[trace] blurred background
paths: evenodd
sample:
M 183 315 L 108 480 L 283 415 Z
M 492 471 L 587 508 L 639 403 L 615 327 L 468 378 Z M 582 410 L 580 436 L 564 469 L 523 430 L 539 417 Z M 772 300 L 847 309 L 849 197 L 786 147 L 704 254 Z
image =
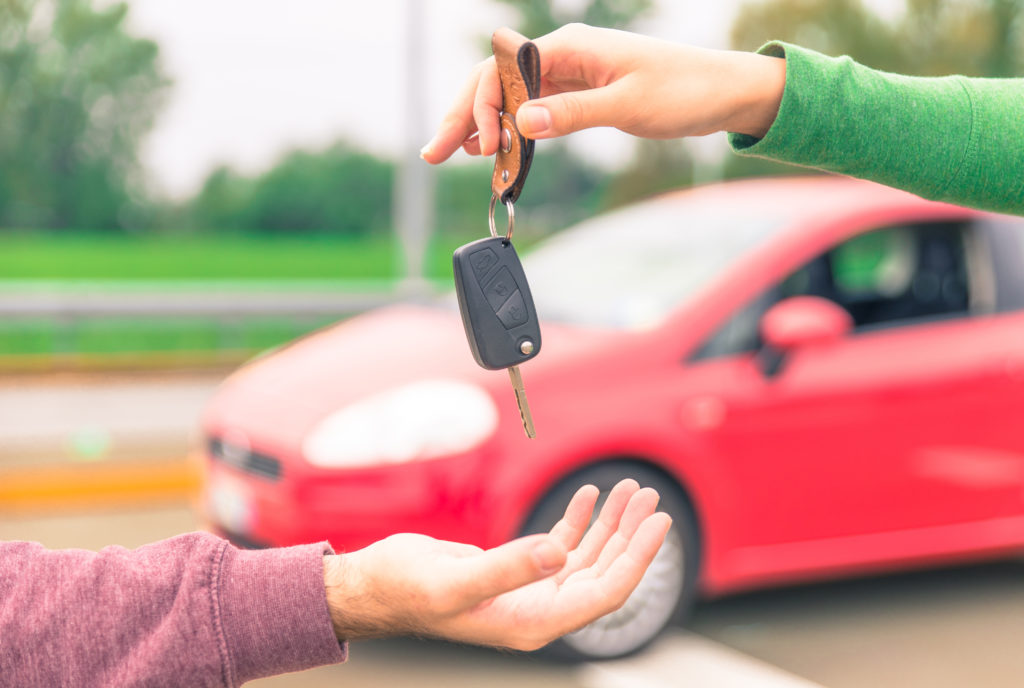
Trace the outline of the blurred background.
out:
M 473 64 L 487 55 L 490 27 L 509 24 L 529 36 L 541 35 L 570 20 L 621 27 L 706 46 L 752 49 L 774 36 L 834 54 L 848 54 L 871 66 L 904 73 L 1009 76 L 1022 71 L 1020 3 L 1015 0 L 871 0 L 782 0 L 701 4 L 627 0 L 423 3 L 393 0 L 366 7 L 307 1 L 287 12 L 265 2 L 33 2 L 3 2 L 0 144 L 1 309 L 0 344 L 4 369 L 71 367 L 123 355 L 134 363 L 237 361 L 335 318 L 324 306 L 256 308 L 252 291 L 385 294 L 403 284 L 415 290 L 448 285 L 450 248 L 482 233 L 490 163 L 462 156 L 434 171 L 416 158 Z M 637 142 L 617 132 L 597 131 L 538 145 L 538 163 L 520 207 L 519 241 L 527 242 L 583 218 L 671 188 L 698 182 L 783 171 L 770 163 L 727 155 L 722 136 L 674 142 Z M 141 313 L 145 294 L 155 309 Z
M 381 0 L 372 3 L 162 0 L 0 0 L 0 538 L 39 540 L 50 546 L 136 545 L 201 526 L 192 502 L 201 475 L 194 455 L 201 408 L 224 375 L 253 356 L 360 311 L 399 299 L 424 299 L 450 287 L 452 249 L 485 233 L 491 162 L 459 155 L 434 170 L 417 158 L 472 66 L 489 54 L 489 32 L 505 24 L 533 38 L 572 20 L 626 29 L 709 47 L 753 50 L 770 38 L 788 40 L 831 54 L 847 54 L 870 66 L 913 75 L 1024 76 L 1024 3 L 1020 0 L 790 0 L 694 2 L 663 0 L 448 0 Z M 1024 631 L 1024 571 L 1007 565 L 753 595 L 700 607 L 693 627 L 701 634 L 826 685 L 1020 685 L 1023 668 L 1009 639 Z M 639 142 L 619 132 L 598 130 L 539 144 L 528 187 L 517 206 L 517 242 L 523 247 L 574 222 L 671 188 L 731 178 L 804 172 L 768 162 L 729 156 L 723 135 L 685 141 Z M 414 657 L 448 685 L 476 685 L 497 675 L 538 685 L 645 685 L 613 675 L 491 653 L 405 642 L 368 645 L 362 667 L 327 670 L 302 681 L 373 680 L 375 685 L 424 685 L 423 674 L 387 666 L 396 651 Z M 939 634 L 928 610 L 929 595 L 963 597 L 962 623 Z M 864 657 L 875 658 L 878 675 L 864 673 Z M 897 619 L 886 626 L 864 609 Z

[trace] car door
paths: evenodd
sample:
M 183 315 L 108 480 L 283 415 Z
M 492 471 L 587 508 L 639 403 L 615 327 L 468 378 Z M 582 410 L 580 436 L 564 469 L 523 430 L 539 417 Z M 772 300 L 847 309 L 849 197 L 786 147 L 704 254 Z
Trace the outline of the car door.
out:
M 714 398 L 719 410 L 714 422 L 699 429 L 713 459 L 728 476 L 735 543 L 751 550 L 788 543 L 819 543 L 816 548 L 793 551 L 809 565 L 908 555 L 915 546 L 943 549 L 943 544 L 925 542 L 954 526 L 988 523 L 1021 514 L 1024 465 L 1024 435 L 1021 430 L 1022 381 L 1013 362 L 1019 361 L 1024 322 L 1017 313 L 997 310 L 991 248 L 973 224 L 928 223 L 875 230 L 844 242 L 801 267 L 733 319 L 716 338 L 729 330 L 750 332 L 759 315 L 774 302 L 791 295 L 816 295 L 835 301 L 852 315 L 856 329 L 837 342 L 790 351 L 777 374 L 767 374 L 752 346 L 706 346 L 693 367 L 694 380 L 723 380 L 718 390 L 700 390 L 694 398 Z M 907 537 L 867 538 L 878 534 L 902 534 Z

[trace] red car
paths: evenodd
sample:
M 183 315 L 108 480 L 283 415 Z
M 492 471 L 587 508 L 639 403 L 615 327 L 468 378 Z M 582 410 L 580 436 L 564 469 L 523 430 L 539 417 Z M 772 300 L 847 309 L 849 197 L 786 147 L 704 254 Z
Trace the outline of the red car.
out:
M 543 351 L 521 367 L 538 434 L 535 440 L 525 438 L 507 375 L 474 364 L 453 298 L 435 307 L 404 305 L 369 312 L 293 343 L 242 368 L 225 382 L 205 414 L 208 457 L 207 501 L 213 522 L 236 542 L 260 547 L 329 539 L 337 549 L 354 549 L 398 531 L 412 531 L 487 547 L 551 526 L 574 490 L 586 481 L 607 489 L 626 475 L 659 489 L 675 524 L 651 571 L 623 609 L 560 641 L 562 650 L 586 658 L 618 656 L 639 649 L 700 595 L 715 595 L 758 586 L 1018 552 L 1024 538 L 1024 220 L 930 202 L 902 192 L 846 178 L 816 177 L 735 182 L 681 191 L 599 217 L 549 238 L 523 258 L 543 327 Z

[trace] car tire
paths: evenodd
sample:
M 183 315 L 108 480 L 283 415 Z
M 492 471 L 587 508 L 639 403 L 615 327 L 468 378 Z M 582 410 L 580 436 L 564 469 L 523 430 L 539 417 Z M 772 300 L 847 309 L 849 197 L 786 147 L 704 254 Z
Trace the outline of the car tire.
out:
M 633 478 L 642 486 L 653 487 L 661 496 L 658 510 L 668 512 L 674 521 L 665 542 L 640 584 L 623 607 L 556 641 L 542 650 L 543 654 L 571 661 L 609 659 L 633 654 L 648 645 L 672 622 L 681 622 L 692 605 L 699 562 L 699 539 L 694 512 L 679 486 L 658 470 L 642 464 L 616 462 L 596 465 L 574 474 L 557 485 L 543 497 L 523 528 L 523 534 L 546 532 L 560 519 L 570 498 L 585 483 L 599 487 L 603 499 L 615 484 L 626 478 Z

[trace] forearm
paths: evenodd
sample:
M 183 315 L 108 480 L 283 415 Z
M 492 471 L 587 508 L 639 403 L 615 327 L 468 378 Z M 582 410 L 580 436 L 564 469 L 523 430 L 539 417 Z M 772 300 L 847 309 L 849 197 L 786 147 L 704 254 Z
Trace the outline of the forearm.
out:
M 50 551 L 34 543 L 0 543 L 0 673 L 6 685 L 123 685 L 143 683 L 177 683 L 183 685 L 237 685 L 252 678 L 344 660 L 344 649 L 333 639 L 323 591 L 323 546 L 261 552 L 238 551 L 212 535 L 193 533 L 130 551 L 113 546 L 98 552 L 79 550 Z
M 774 43 L 761 49 L 771 55 L 785 54 L 787 63 L 786 84 L 777 118 L 763 138 L 733 133 L 730 140 L 737 152 L 789 162 L 871 180 L 907 190 L 924 197 L 989 209 L 1024 214 L 1024 80 L 967 79 L 963 77 L 925 78 L 900 76 L 872 70 L 845 58 L 829 58 L 798 47 Z

